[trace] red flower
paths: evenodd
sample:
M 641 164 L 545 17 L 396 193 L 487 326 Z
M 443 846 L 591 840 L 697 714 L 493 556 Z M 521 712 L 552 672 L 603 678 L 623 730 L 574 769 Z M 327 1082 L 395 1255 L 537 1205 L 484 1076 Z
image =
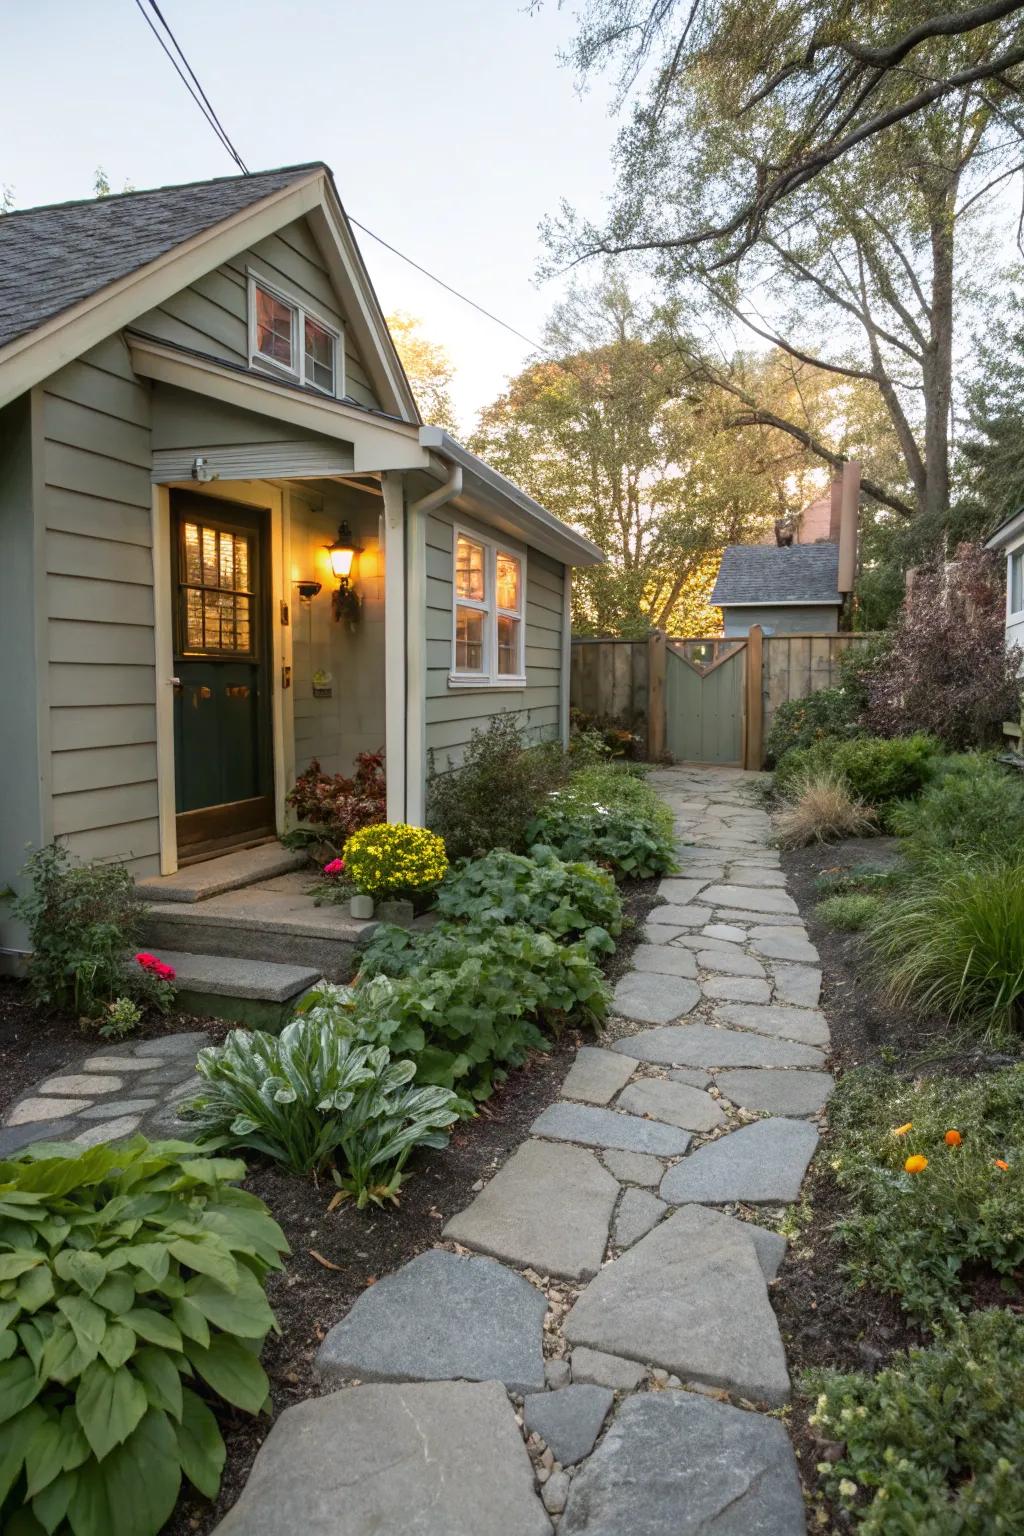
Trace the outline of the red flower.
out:
M 175 968 L 147 952 L 140 952 L 135 955 L 136 962 L 143 969 L 165 981 L 173 981 L 176 975 Z
M 323 874 L 328 877 L 333 878 L 339 876 L 345 872 L 345 861 L 341 858 L 335 858 L 323 866 Z

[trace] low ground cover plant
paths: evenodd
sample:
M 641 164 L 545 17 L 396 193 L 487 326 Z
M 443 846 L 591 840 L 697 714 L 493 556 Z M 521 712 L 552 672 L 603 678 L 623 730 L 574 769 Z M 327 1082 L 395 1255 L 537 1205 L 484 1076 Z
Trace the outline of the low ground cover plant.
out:
M 314 758 L 286 797 L 288 804 L 307 828 L 315 829 L 317 838 L 340 848 L 352 833 L 364 826 L 383 821 L 386 816 L 386 787 L 383 752 L 359 754 L 356 759 L 356 771 L 352 777 L 324 773 L 318 759 Z
M 874 1376 L 819 1371 L 805 1383 L 818 1399 L 810 1424 L 836 1455 L 818 1462 L 818 1470 L 847 1521 L 865 1536 L 889 1536 L 892 1532 L 926 1533 L 930 1536 L 962 1536 L 966 1532 L 1009 1533 L 1024 1529 L 1024 1489 L 1020 1477 L 1020 1447 L 1024 1430 L 1024 1400 L 1019 1389 L 1024 1369 L 1024 1323 L 1003 1309 L 978 1312 L 943 1331 L 933 1346 L 904 1353 Z
M 853 1282 L 895 1294 L 907 1315 L 926 1324 L 953 1312 L 968 1299 L 971 1280 L 982 1269 L 1010 1279 L 1024 1262 L 1024 1066 L 963 1079 L 944 1076 L 912 1081 L 878 1069 L 861 1068 L 843 1077 L 829 1107 L 833 1138 L 832 1166 L 850 1205 L 838 1224 L 846 1267 Z
M 224 1403 L 254 1415 L 268 1403 L 268 1380 L 259 1362 L 260 1345 L 275 1323 L 264 1293 L 265 1274 L 281 1267 L 288 1243 L 261 1201 L 237 1187 L 246 1165 L 179 1142 L 150 1144 L 139 1138 L 113 1147 L 102 1144 L 88 1150 L 37 1146 L 0 1168 L 0 1525 L 12 1535 L 71 1530 L 75 1536 L 155 1536 L 172 1512 L 183 1476 L 210 1499 L 216 1496 L 225 1459 L 224 1444 L 210 1403 Z
M 313 1174 L 336 1161 L 338 1185 L 360 1205 L 395 1198 L 407 1158 L 417 1146 L 445 1146 L 447 1129 L 460 1114 L 456 1096 L 442 1087 L 414 1086 L 415 1060 L 392 1060 L 388 1047 L 359 1038 L 348 989 L 321 990 L 308 1001 L 305 1014 L 290 1022 L 278 1037 L 261 1031 L 231 1031 L 223 1045 L 201 1049 L 196 1066 L 205 1087 L 181 1109 L 198 1134 L 253 1148 L 299 1175 Z
M 590 861 L 608 868 L 617 876 L 641 880 L 671 873 L 677 868 L 671 813 L 638 772 L 629 765 L 609 764 L 591 766 L 573 774 L 567 785 L 550 793 L 546 803 L 527 828 L 528 841 L 552 847 L 561 859 Z
M 622 926 L 622 902 L 612 877 L 589 862 L 564 862 L 549 848 L 537 843 L 523 856 L 496 849 L 478 860 L 464 862 L 451 872 L 439 889 L 437 907 L 443 918 L 463 920 L 479 928 L 520 922 L 559 938 L 570 936 L 582 938 L 591 952 L 612 953 Z
M 880 904 L 880 897 L 864 892 L 850 892 L 827 897 L 814 906 L 814 915 L 828 927 L 844 932 L 857 932 L 865 928 L 878 912 Z
M 474 730 L 460 766 L 439 765 L 432 760 L 428 796 L 428 824 L 443 837 L 450 860 L 474 857 L 498 847 L 522 852 L 527 845 L 527 828 L 548 791 L 566 779 L 569 767 L 558 744 L 529 745 L 515 715 L 508 712 L 491 717 L 486 730 Z
M 832 770 L 822 769 L 792 780 L 789 791 L 790 796 L 777 819 L 776 830 L 781 846 L 785 848 L 803 847 L 815 842 L 826 842 L 868 835 L 877 830 L 876 812 L 853 795 L 845 780 Z
M 818 690 L 801 699 L 785 701 L 777 707 L 764 743 L 765 759 L 768 767 L 774 767 L 789 750 L 809 747 L 819 740 L 826 738 L 847 739 L 863 731 L 857 720 L 858 704 L 855 694 L 842 686 Z
M 133 952 L 137 950 L 145 908 L 136 898 L 133 877 L 122 864 L 78 863 L 64 846 L 54 842 L 34 852 L 23 867 L 26 887 L 12 905 L 12 912 L 28 929 L 30 950 L 29 985 L 37 1001 L 90 1019 L 103 1016 L 105 1006 L 122 997 L 166 1012 L 174 1001 L 173 969 L 150 963 L 154 957 Z
M 361 828 L 346 841 L 343 852 L 343 874 L 362 892 L 380 899 L 416 897 L 434 889 L 443 879 L 448 867 L 444 841 L 438 834 L 427 829 L 400 823 L 381 823 Z

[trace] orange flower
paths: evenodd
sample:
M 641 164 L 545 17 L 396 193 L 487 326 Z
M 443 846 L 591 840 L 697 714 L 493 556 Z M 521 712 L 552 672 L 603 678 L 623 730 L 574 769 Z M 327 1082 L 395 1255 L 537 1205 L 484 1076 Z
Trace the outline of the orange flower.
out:
M 913 1122 L 908 1122 L 892 1130 L 892 1134 L 897 1137 L 905 1136 L 912 1128 Z
M 1002 1171 L 1009 1171 L 1009 1164 L 1005 1161 L 1001 1159 L 995 1159 L 994 1165 Z
M 920 1154 L 907 1157 L 904 1165 L 905 1171 L 910 1174 L 916 1174 L 925 1170 L 928 1165 L 928 1159 Z
M 962 1144 L 962 1134 L 957 1129 L 949 1129 L 945 1134 L 944 1139 L 946 1144 L 951 1147 L 956 1147 Z

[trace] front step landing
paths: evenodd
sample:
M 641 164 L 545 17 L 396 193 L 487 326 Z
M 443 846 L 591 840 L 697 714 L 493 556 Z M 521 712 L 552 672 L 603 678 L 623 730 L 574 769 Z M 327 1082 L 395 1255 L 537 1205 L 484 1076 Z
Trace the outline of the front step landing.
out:
M 321 979 L 321 971 L 298 965 L 276 963 L 265 960 L 215 956 L 160 948 L 156 956 L 173 967 L 176 973 L 177 1007 L 180 1011 L 238 1022 L 248 1027 L 276 1031 L 287 1022 L 299 997 Z
M 275 842 L 237 851 L 179 869 L 174 875 L 147 877 L 136 882 L 137 894 L 147 902 L 168 902 L 195 903 L 303 868 L 309 863 L 306 855 L 286 848 Z

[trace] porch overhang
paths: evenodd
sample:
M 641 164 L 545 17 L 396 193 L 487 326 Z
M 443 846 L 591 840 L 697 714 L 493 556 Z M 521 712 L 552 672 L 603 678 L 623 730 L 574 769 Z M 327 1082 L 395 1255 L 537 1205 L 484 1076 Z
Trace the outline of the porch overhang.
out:
M 1004 521 L 989 537 L 985 543 L 985 548 L 992 551 L 1005 550 L 1012 546 L 1024 541 L 1024 509 L 1020 509 Z

